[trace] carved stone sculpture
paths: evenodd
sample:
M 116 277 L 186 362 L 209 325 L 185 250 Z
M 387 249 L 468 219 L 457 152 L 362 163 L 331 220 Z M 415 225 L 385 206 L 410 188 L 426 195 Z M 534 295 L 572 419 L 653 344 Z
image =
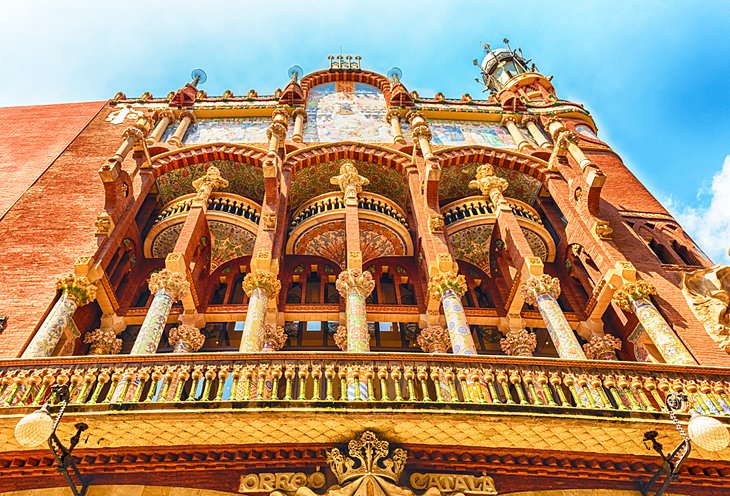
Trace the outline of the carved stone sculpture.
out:
M 730 303 L 730 266 L 718 265 L 708 269 L 702 269 L 683 273 L 681 289 L 692 311 L 703 324 L 707 332 L 725 352 L 730 353 L 730 317 L 728 310 Z

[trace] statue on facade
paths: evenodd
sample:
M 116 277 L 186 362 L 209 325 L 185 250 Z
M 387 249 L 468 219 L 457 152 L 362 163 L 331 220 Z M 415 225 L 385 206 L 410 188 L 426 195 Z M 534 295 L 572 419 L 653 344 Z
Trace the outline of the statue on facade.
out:
M 692 311 L 703 324 L 709 335 L 717 342 L 719 347 L 730 354 L 730 316 L 728 312 L 730 304 L 730 266 L 718 265 L 708 269 L 701 269 L 690 272 L 685 272 L 682 276 L 681 289 Z

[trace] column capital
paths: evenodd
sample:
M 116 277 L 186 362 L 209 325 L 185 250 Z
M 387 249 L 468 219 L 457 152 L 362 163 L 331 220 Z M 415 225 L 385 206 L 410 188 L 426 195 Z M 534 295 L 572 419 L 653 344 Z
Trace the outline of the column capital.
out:
M 490 196 L 493 190 L 498 190 L 501 195 L 509 186 L 509 182 L 506 180 L 495 175 L 494 168 L 489 164 L 481 164 L 476 171 L 476 179 L 469 182 L 468 186 L 472 189 L 479 189 L 483 195 Z
M 432 133 L 429 127 L 424 123 L 420 123 L 412 127 L 412 136 L 417 139 L 425 139 L 429 141 L 432 139 Z
M 176 328 L 171 329 L 168 335 L 168 342 L 174 347 L 174 352 L 181 353 L 189 352 L 189 353 L 198 351 L 203 345 L 205 340 L 205 336 L 200 331 L 197 327 L 186 325 L 180 325 Z
M 242 286 L 248 297 L 250 297 L 254 289 L 259 289 L 266 293 L 268 298 L 277 298 L 281 288 L 281 283 L 278 279 L 275 274 L 267 271 L 257 271 L 249 273 L 245 276 Z
M 278 351 L 283 348 L 289 336 L 285 332 L 283 326 L 276 326 L 267 322 L 264 326 L 264 351 Z
M 449 334 L 445 328 L 439 325 L 429 326 L 421 330 L 417 338 L 417 343 L 425 353 L 446 353 L 451 346 L 451 342 Z
M 622 349 L 622 343 L 620 339 L 610 334 L 604 334 L 603 336 L 592 336 L 588 343 L 583 345 L 584 350 L 587 358 L 593 360 L 617 360 L 615 351 Z
M 301 107 L 298 107 L 293 110 L 292 115 L 295 118 L 301 116 L 305 122 L 307 121 L 308 117 L 308 115 L 305 108 Z
M 362 192 L 364 186 L 366 186 L 370 183 L 369 179 L 359 175 L 358 171 L 354 164 L 349 161 L 345 161 L 341 166 L 339 170 L 340 174 L 329 179 L 331 184 L 338 185 L 342 192 L 345 199 L 356 199 L 358 195 Z
M 468 289 L 465 277 L 463 275 L 459 275 L 457 271 L 449 271 L 447 272 L 441 272 L 431 277 L 428 286 L 428 291 L 433 298 L 440 300 L 446 290 L 452 290 L 457 293 L 460 298 Z
M 414 126 L 420 124 L 426 125 L 427 121 L 423 113 L 415 110 L 411 110 L 406 113 L 406 118 L 411 126 Z
M 175 120 L 175 116 L 173 111 L 168 109 L 163 109 L 158 111 L 157 116 L 158 121 L 162 119 L 167 118 L 173 121 Z
M 555 146 L 557 150 L 563 151 L 568 149 L 571 144 L 578 144 L 578 138 L 576 134 L 572 131 L 568 130 L 564 130 L 559 133 L 555 139 Z
M 521 294 L 526 302 L 531 305 L 535 305 L 539 295 L 544 294 L 550 295 L 556 300 L 559 296 L 561 291 L 559 279 L 546 274 L 543 274 L 539 276 L 532 275 L 528 280 L 521 284 L 520 289 Z
M 196 190 L 197 194 L 194 200 L 197 203 L 201 203 L 205 205 L 213 190 L 214 189 L 220 189 L 228 187 L 229 181 L 223 178 L 218 167 L 210 166 L 207 170 L 204 175 L 196 179 L 191 183 Z
M 500 347 L 508 356 L 532 356 L 537 344 L 536 335 L 522 328 L 520 329 L 512 329 L 505 334 L 505 337 L 500 340 Z
M 126 140 L 130 138 L 135 142 L 142 140 L 145 136 L 144 132 L 136 127 L 131 126 L 124 129 L 123 136 Z
M 538 120 L 536 116 L 532 115 L 524 115 L 521 120 L 522 124 L 526 125 L 530 123 L 537 123 Z
M 190 289 L 190 284 L 186 279 L 184 275 L 178 272 L 173 272 L 167 269 L 163 269 L 151 275 L 148 283 L 150 291 L 154 294 L 163 292 L 175 301 L 180 300 L 185 293 Z
M 111 328 L 106 328 L 102 327 L 86 333 L 83 340 L 84 344 L 90 344 L 89 355 L 117 355 L 121 350 L 122 344 L 122 340 L 116 337 L 115 331 Z
M 56 283 L 56 287 L 64 292 L 68 297 L 76 302 L 80 306 L 86 305 L 96 299 L 97 288 L 86 276 L 78 276 L 74 274 L 70 274 L 65 276 L 58 276 Z
M 506 127 L 508 123 L 517 124 L 519 117 L 520 116 L 512 115 L 503 115 L 501 119 L 500 125 Z
M 192 110 L 188 109 L 186 109 L 181 111 L 179 115 L 181 120 L 185 118 L 189 118 L 193 124 L 196 122 L 196 118 L 195 114 Z
M 375 283 L 370 272 L 366 271 L 364 272 L 358 268 L 352 268 L 341 271 L 336 282 L 336 288 L 342 297 L 345 298 L 350 290 L 354 289 L 364 298 L 370 295 L 375 287 Z
M 290 116 L 289 112 L 285 109 L 281 108 L 275 108 L 272 113 L 272 120 L 274 123 L 278 123 L 282 125 L 286 128 L 289 121 Z
M 623 287 L 615 292 L 613 296 L 613 300 L 622 310 L 631 311 L 631 305 L 636 299 L 647 298 L 651 295 L 658 294 L 655 287 L 651 282 L 640 280 L 635 282 L 628 282 L 624 283 Z
M 385 119 L 387 123 L 390 123 L 393 118 L 397 118 L 400 119 L 401 117 L 401 112 L 398 108 L 390 107 L 387 112 L 386 115 Z
M 287 127 L 280 123 L 274 121 L 267 129 L 266 134 L 268 139 L 270 140 L 274 137 L 281 143 L 285 141 L 287 132 Z

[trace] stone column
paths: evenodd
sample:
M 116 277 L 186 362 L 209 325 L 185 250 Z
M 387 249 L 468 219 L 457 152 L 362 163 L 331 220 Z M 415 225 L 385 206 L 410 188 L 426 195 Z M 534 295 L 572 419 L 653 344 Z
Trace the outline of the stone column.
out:
M 530 134 L 536 142 L 540 148 L 547 149 L 553 148 L 553 146 L 545 136 L 539 128 L 537 124 L 537 118 L 534 116 L 523 116 L 522 122 L 525 126 Z
M 467 289 L 465 277 L 454 272 L 440 272 L 439 274 L 431 277 L 428 287 L 431 297 L 441 301 L 454 354 L 476 355 L 476 347 L 468 325 L 462 304 L 461 298 Z
M 74 313 L 78 307 L 94 301 L 97 289 L 87 277 L 79 277 L 74 274 L 58 278 L 56 284 L 57 289 L 62 290 L 62 294 L 20 358 L 33 358 L 50 356 L 58 343 L 63 332 L 69 324 Z
M 560 287 L 559 280 L 548 275 L 544 274 L 540 276 L 533 276 L 521 285 L 520 292 L 527 303 L 537 307 L 543 319 L 560 358 L 569 359 L 587 359 L 578 341 L 557 302 L 557 298 L 560 293 Z
M 145 115 L 141 115 L 133 125 L 125 129 L 123 134 L 124 140 L 109 162 L 112 163 L 119 163 L 123 162 L 128 153 L 133 149 L 134 145 L 144 139 L 147 135 L 151 127 L 151 122 L 149 117 Z
M 269 140 L 269 149 L 268 154 L 269 156 L 276 155 L 277 151 L 285 141 L 288 129 L 289 115 L 287 111 L 283 109 L 275 109 L 272 114 L 272 123 L 267 130 L 267 137 Z
M 272 324 L 268 323 L 264 325 L 263 352 L 273 352 L 281 350 L 284 346 L 288 338 L 283 326 L 275 326 Z
M 620 350 L 622 348 L 622 344 L 621 340 L 610 334 L 592 336 L 588 343 L 583 345 L 584 350 L 587 358 L 591 360 L 601 360 L 614 361 L 618 360 L 616 354 L 616 350 Z
M 435 157 L 430 146 L 430 141 L 432 138 L 432 134 L 425 118 L 421 112 L 415 111 L 410 111 L 407 116 L 408 119 L 411 126 L 413 139 L 422 152 L 425 160 L 429 162 L 436 161 Z
M 167 269 L 163 269 L 151 275 L 149 282 L 149 289 L 155 295 L 132 349 L 130 355 L 155 354 L 167 321 L 173 303 L 179 300 L 189 289 L 190 285 L 183 274 L 171 271 Z
M 506 355 L 511 356 L 533 356 L 534 351 L 537 343 L 535 334 L 529 332 L 525 329 L 512 329 L 505 334 L 505 338 L 500 339 L 500 346 Z
M 401 112 L 394 108 L 390 108 L 386 115 L 386 121 L 391 127 L 391 131 L 393 135 L 393 139 L 394 143 L 399 144 L 404 144 L 407 142 L 403 136 L 400 122 Z
M 193 187 L 197 190 L 197 194 L 193 201 L 193 206 L 198 205 L 207 210 L 207 203 L 209 198 L 212 193 L 213 189 L 222 189 L 228 187 L 229 182 L 222 177 L 218 168 L 212 166 L 207 169 L 205 174 L 192 182 Z
M 369 272 L 363 272 L 358 268 L 351 268 L 341 272 L 336 282 L 336 287 L 341 296 L 346 300 L 347 351 L 357 353 L 370 352 L 369 346 L 370 338 L 367 323 L 365 298 L 371 293 L 375 286 L 372 276 Z
M 502 117 L 501 125 L 507 128 L 510 134 L 514 140 L 518 148 L 521 152 L 523 149 L 531 146 L 530 142 L 526 139 L 522 132 L 517 125 L 516 117 L 512 116 L 506 115 Z
M 296 108 L 293 112 L 294 122 L 294 126 L 293 130 L 292 141 L 300 143 L 303 142 L 303 135 L 304 125 L 307 120 L 307 114 L 305 108 Z
M 622 310 L 634 313 L 647 334 L 651 339 L 666 362 L 670 364 L 688 365 L 697 363 L 688 350 L 682 343 L 651 301 L 649 297 L 656 294 L 656 289 L 653 284 L 646 281 L 626 282 L 622 288 L 614 293 L 613 300 Z
M 259 271 L 246 274 L 243 283 L 243 288 L 249 298 L 249 302 L 239 351 L 243 353 L 257 353 L 263 351 L 264 345 L 265 322 L 269 298 L 277 298 L 282 285 L 274 274 L 269 272 Z
M 173 353 L 192 353 L 197 351 L 204 345 L 205 337 L 196 326 L 184 325 L 179 325 L 178 327 L 170 330 L 168 337 L 168 341 L 173 347 Z
M 174 113 L 170 110 L 163 110 L 158 113 L 158 120 L 147 138 L 147 144 L 153 144 L 158 142 L 163 135 L 168 126 L 174 121 Z
M 349 269 L 362 269 L 362 254 L 360 248 L 359 219 L 358 196 L 362 191 L 364 186 L 369 184 L 369 179 L 359 175 L 355 166 L 351 161 L 346 161 L 341 166 L 339 170 L 340 174 L 331 178 L 329 183 L 338 185 L 343 194 L 343 201 L 345 205 L 346 255 L 346 267 Z
M 588 168 L 599 169 L 583 152 L 578 145 L 578 138 L 572 131 L 568 130 L 558 118 L 553 117 L 548 120 L 548 129 L 552 136 L 555 144 L 555 148 L 559 150 L 567 150 L 578 163 L 582 171 Z
M 196 118 L 194 112 L 191 110 L 183 110 L 180 114 L 180 121 L 175 131 L 168 141 L 171 144 L 178 147 L 182 147 L 182 140 L 190 124 L 195 122 Z

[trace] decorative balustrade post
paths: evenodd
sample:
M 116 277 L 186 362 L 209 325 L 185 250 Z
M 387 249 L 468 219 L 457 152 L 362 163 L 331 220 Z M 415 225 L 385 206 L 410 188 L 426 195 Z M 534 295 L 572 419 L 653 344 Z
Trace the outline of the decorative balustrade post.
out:
M 22 355 L 22 358 L 46 357 L 51 355 L 77 308 L 93 301 L 96 297 L 97 287 L 87 278 L 71 274 L 64 277 L 58 277 L 56 287 L 62 290 L 62 294 Z
M 605 335 L 591 337 L 588 343 L 583 345 L 584 350 L 587 358 L 593 360 L 603 360 L 614 361 L 618 360 L 616 354 L 616 350 L 620 350 L 622 348 L 622 344 L 621 340 L 610 334 L 603 334 Z
M 264 341 L 264 327 L 269 299 L 276 299 L 281 288 L 281 284 L 274 274 L 269 272 L 259 271 L 246 274 L 243 283 L 243 288 L 249 298 L 249 302 L 239 351 L 245 353 L 256 353 L 263 351 Z
M 191 183 L 196 190 L 198 192 L 193 201 L 193 206 L 200 206 L 205 209 L 207 208 L 207 204 L 213 189 L 222 189 L 228 187 L 229 183 L 226 179 L 223 178 L 218 168 L 211 166 L 206 171 L 204 175 L 196 179 Z
M 537 343 L 535 334 L 529 332 L 525 329 L 511 329 L 505 334 L 505 338 L 500 339 L 500 347 L 508 356 L 532 356 Z
M 626 282 L 622 288 L 614 293 L 613 300 L 622 310 L 634 313 L 647 334 L 651 339 L 667 363 L 685 365 L 697 363 L 666 321 L 650 300 L 650 295 L 656 294 L 656 289 L 653 284 L 646 281 Z
M 466 318 L 462 304 L 461 298 L 467 289 L 465 277 L 454 272 L 441 272 L 431 278 L 428 288 L 430 296 L 441 301 L 454 354 L 476 355 L 476 348 Z
M 533 276 L 521 285 L 520 290 L 525 301 L 529 304 L 537 306 L 560 357 L 566 359 L 587 359 L 578 341 L 557 302 L 557 298 L 560 293 L 560 287 L 559 280 L 548 275 L 544 274 L 540 276 Z
M 168 341 L 173 347 L 173 353 L 192 353 L 198 351 L 203 345 L 205 341 L 205 337 L 197 327 L 186 325 L 179 325 L 178 327 L 170 330 L 168 337 Z
M 181 299 L 190 286 L 184 275 L 167 269 L 163 269 L 151 275 L 149 282 L 149 289 L 155 295 L 132 349 L 130 355 L 155 354 L 162 335 L 173 303 Z
M 372 276 L 368 271 L 364 272 L 358 268 L 351 268 L 341 272 L 336 282 L 336 287 L 341 296 L 345 298 L 346 304 L 347 351 L 357 353 L 370 352 L 369 345 L 370 338 L 367 324 L 365 299 L 371 293 L 375 286 Z

